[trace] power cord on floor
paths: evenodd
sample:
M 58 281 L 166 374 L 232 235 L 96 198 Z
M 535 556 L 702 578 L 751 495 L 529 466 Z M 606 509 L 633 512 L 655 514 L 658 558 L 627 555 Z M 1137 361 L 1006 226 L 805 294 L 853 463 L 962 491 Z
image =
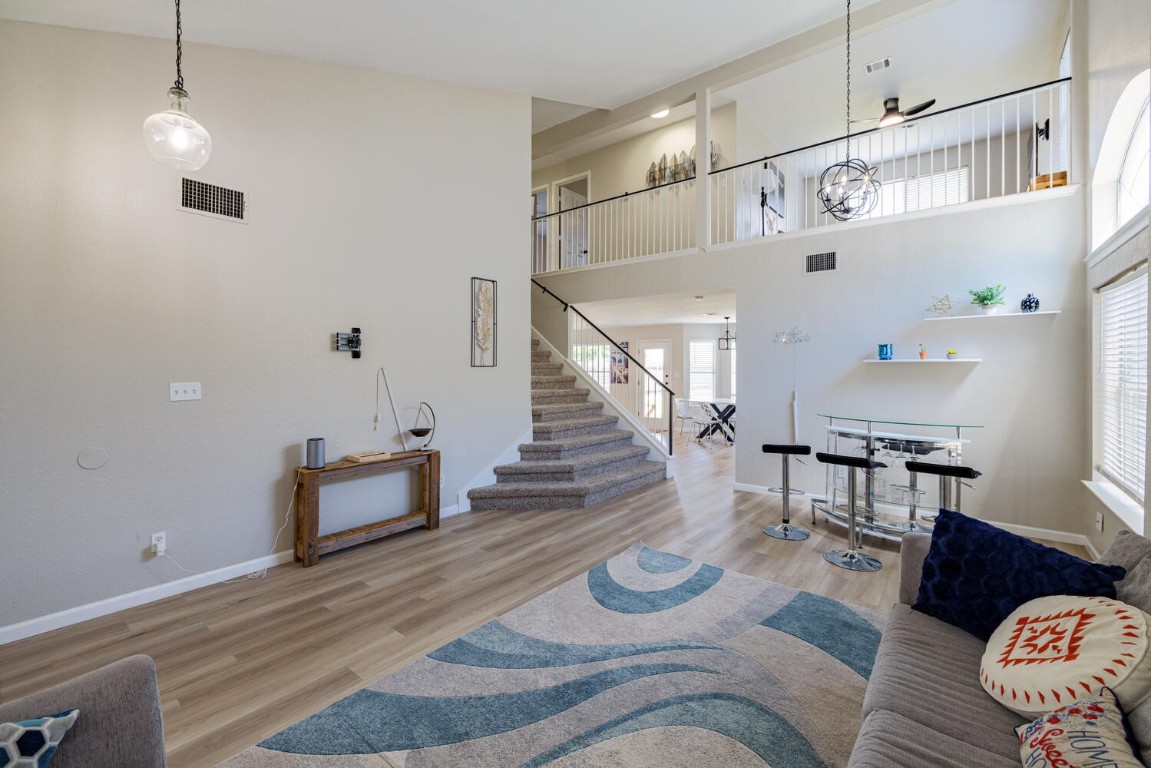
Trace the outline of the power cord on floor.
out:
M 295 480 L 291 494 L 291 498 L 283 522 L 277 531 L 269 555 L 275 555 L 280 537 L 289 524 L 301 476 L 301 470 L 297 467 Z M 237 578 L 225 580 L 219 583 L 231 584 L 266 577 L 268 569 L 262 568 Z M 194 575 L 203 575 L 204 571 L 197 571 L 186 567 L 168 551 L 162 556 L 169 560 L 181 570 Z

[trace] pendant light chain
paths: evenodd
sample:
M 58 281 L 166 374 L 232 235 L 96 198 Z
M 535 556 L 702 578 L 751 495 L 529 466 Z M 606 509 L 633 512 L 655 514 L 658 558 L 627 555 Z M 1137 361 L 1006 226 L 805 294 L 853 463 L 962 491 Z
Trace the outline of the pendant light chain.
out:
M 846 133 L 847 139 L 847 160 L 852 160 L 852 0 L 847 0 L 847 129 Z M 176 0 L 176 6 L 180 5 L 180 0 Z M 177 14 L 177 20 L 181 16 Z
M 180 0 L 175 0 L 176 12 L 176 64 L 177 76 L 175 82 L 175 87 L 183 90 L 183 81 L 181 63 L 182 65 L 182 44 L 181 40 L 182 34 L 182 27 L 180 5 Z

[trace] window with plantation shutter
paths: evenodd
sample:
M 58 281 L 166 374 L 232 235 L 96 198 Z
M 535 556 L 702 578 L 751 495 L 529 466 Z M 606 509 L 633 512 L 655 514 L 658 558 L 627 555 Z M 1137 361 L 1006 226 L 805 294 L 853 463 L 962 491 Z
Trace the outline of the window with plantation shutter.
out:
M 1140 502 L 1144 499 L 1147 394 L 1147 324 L 1148 281 L 1147 266 L 1100 289 L 1098 397 L 1099 453 L 1096 457 L 1098 472 Z
M 715 397 L 716 351 L 716 341 L 708 339 L 692 339 L 689 345 L 689 400 L 710 401 Z

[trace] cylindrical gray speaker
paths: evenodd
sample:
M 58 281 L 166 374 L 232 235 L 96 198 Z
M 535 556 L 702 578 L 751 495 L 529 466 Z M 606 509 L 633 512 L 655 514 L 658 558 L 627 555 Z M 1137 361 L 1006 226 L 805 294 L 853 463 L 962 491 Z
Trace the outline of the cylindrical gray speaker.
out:
M 320 469 L 325 467 L 325 442 L 324 438 L 311 438 L 307 440 L 307 468 L 312 469 Z

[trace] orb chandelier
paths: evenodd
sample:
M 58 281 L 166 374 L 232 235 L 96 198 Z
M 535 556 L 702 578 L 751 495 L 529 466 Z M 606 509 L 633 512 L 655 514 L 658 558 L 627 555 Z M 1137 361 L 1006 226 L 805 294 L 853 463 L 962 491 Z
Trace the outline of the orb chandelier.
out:
M 146 144 L 151 154 L 156 160 L 177 170 L 194 171 L 202 167 L 208 161 L 212 148 L 211 137 L 205 129 L 187 113 L 189 96 L 183 85 L 182 68 L 182 30 L 180 8 L 180 0 L 176 0 L 176 79 L 173 87 L 168 90 L 169 109 L 152 115 L 144 121 L 143 130 Z
M 846 75 L 847 88 L 846 113 L 846 156 L 842 162 L 833 163 L 823 171 L 820 177 L 817 197 L 823 208 L 822 212 L 831 214 L 838 221 L 845 221 L 870 212 L 875 206 L 879 198 L 880 183 L 876 175 L 877 169 L 859 158 L 851 158 L 851 0 L 847 0 Z

